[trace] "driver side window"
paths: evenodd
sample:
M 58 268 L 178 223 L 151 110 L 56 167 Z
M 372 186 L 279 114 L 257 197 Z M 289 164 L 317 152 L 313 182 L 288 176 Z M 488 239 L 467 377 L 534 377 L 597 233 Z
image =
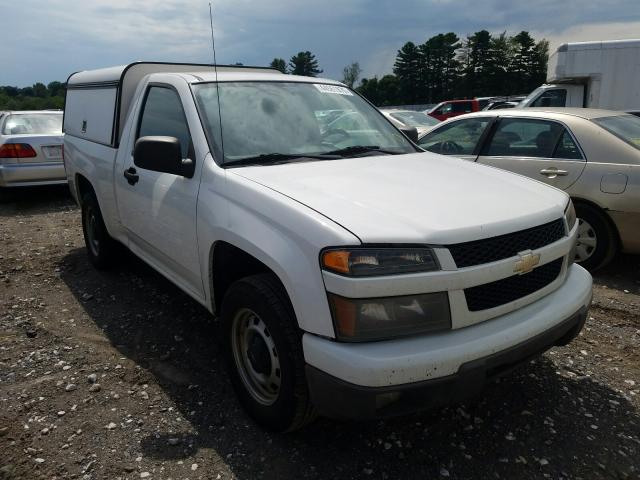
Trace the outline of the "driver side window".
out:
M 427 134 L 419 141 L 419 145 L 423 148 L 431 152 L 449 155 L 472 155 L 478 142 L 490 121 L 490 118 L 471 118 L 453 122 L 435 130 Z
M 184 159 L 188 156 L 191 140 L 186 118 L 182 106 L 182 104 L 177 92 L 167 87 L 152 86 L 148 91 L 140 121 L 137 138 L 148 136 L 166 136 L 175 137 L 180 141 L 181 151 Z

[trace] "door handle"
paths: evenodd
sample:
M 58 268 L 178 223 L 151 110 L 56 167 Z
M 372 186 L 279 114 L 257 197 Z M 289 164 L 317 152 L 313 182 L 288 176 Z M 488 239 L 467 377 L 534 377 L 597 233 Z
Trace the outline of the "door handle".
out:
M 541 174 L 551 178 L 553 177 L 560 176 L 566 176 L 568 175 L 568 171 L 556 169 L 557 168 L 550 168 L 548 169 L 544 169 L 540 170 Z
M 139 178 L 139 174 L 138 176 L 135 168 L 131 167 L 124 171 L 124 176 L 127 180 L 127 182 L 131 185 L 133 185 L 138 182 Z

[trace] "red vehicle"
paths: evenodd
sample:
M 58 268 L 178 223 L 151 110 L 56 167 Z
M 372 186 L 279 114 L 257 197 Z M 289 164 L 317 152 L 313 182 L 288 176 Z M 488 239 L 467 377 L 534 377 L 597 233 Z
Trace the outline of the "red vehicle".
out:
M 427 112 L 429 115 L 443 121 L 449 118 L 468 113 L 480 111 L 481 107 L 479 99 L 465 99 L 463 100 L 451 100 L 442 102 Z

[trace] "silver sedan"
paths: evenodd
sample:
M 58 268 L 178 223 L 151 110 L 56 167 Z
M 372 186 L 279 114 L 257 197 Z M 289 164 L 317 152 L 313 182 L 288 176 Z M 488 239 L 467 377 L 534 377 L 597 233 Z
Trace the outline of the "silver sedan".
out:
M 518 173 L 549 184 L 571 194 L 579 220 L 579 236 L 575 259 L 587 268 L 594 270 L 607 264 L 619 250 L 636 254 L 640 253 L 640 118 L 623 112 L 589 109 L 530 108 L 520 109 L 485 111 L 458 117 L 443 123 L 421 137 L 418 142 L 425 150 L 454 156 Z
M 61 184 L 66 183 L 66 179 L 63 161 L 62 111 L 10 111 L 0 114 L 0 187 L 26 186 L 50 184 Z

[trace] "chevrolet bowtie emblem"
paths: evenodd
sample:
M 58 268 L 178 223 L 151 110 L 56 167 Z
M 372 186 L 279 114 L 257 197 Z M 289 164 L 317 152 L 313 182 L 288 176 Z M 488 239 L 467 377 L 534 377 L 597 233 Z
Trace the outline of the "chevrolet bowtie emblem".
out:
M 540 262 L 540 254 L 533 254 L 531 250 L 526 250 L 518 254 L 520 258 L 516 263 L 513 271 L 521 275 L 531 272 Z

